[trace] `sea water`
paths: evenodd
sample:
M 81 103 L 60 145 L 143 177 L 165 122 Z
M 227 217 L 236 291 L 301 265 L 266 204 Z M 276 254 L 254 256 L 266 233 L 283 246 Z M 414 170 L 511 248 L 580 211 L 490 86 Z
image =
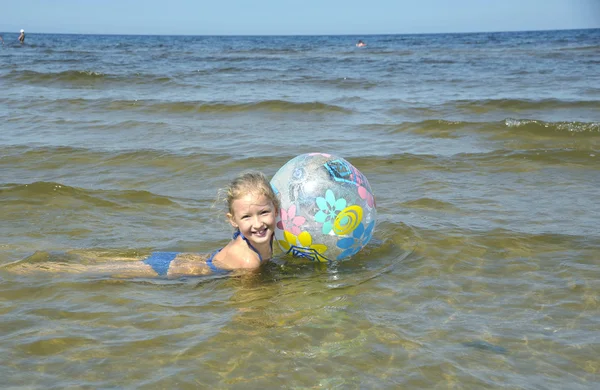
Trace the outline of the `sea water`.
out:
M 0 374 L 4 386 L 30 388 L 401 388 L 405 389 L 450 388 L 594 389 L 600 386 L 600 306 L 600 30 L 460 34 L 348 36 L 152 36 L 28 34 L 24 46 L 6 32 L 0 52 L 0 300 Z M 278 257 L 256 274 L 239 277 L 122 280 L 85 273 L 85 266 L 112 258 L 138 258 L 154 250 L 208 252 L 225 245 L 231 234 L 216 193 L 241 171 L 257 168 L 270 176 L 295 155 L 312 152 L 332 153 L 348 160 L 368 178 L 377 200 L 378 221 L 373 241 L 351 261 L 326 266 Z M 52 263 L 72 267 L 73 273 L 53 273 Z M 7 269 L 26 265 L 38 272 L 14 273 Z M 359 38 L 368 44 L 363 49 L 354 46 Z

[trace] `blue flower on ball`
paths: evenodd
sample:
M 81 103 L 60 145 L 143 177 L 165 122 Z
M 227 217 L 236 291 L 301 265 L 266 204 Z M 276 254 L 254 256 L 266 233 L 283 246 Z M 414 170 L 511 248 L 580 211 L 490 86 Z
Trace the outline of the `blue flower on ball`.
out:
M 344 251 L 337 256 L 337 260 L 342 260 L 352 256 L 359 252 L 370 240 L 372 236 L 374 231 L 375 221 L 371 221 L 366 228 L 365 228 L 363 223 L 360 223 L 352 233 L 352 237 L 342 238 L 337 242 L 337 246 Z
M 331 189 L 327 189 L 325 197 L 316 197 L 316 203 L 319 208 L 319 210 L 314 217 L 315 221 L 323 224 L 322 229 L 322 234 L 329 234 L 333 228 L 334 221 L 338 213 L 346 208 L 347 203 L 346 199 L 340 198 L 336 199 L 335 195 Z

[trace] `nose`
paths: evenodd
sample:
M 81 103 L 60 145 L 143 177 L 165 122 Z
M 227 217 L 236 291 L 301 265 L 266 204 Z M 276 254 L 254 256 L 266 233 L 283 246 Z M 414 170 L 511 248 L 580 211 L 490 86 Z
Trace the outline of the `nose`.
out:
M 262 226 L 262 222 L 260 216 L 254 216 L 252 220 L 252 225 L 253 227 L 257 227 Z

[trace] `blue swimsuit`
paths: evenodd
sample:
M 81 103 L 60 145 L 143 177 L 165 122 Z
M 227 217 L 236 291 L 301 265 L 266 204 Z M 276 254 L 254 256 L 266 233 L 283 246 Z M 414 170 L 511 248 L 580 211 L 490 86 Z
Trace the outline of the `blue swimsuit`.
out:
M 148 258 L 143 261 L 143 263 L 148 265 L 160 276 L 167 276 L 170 264 L 177 256 L 180 252 L 153 252 Z M 221 269 L 213 265 L 213 260 L 217 253 L 218 253 L 222 250 L 218 249 L 210 255 L 206 262 L 206 263 L 213 273 L 227 273 L 231 270 Z M 261 264 L 263 260 L 259 252 L 238 229 L 233 235 L 233 239 L 236 239 L 240 235 L 252 250 L 258 254 Z M 271 249 L 272 247 L 272 240 L 271 242 Z

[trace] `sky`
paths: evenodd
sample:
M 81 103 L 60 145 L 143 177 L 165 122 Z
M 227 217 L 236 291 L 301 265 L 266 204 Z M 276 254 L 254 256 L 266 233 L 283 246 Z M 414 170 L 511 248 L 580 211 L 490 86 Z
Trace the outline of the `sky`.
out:
M 600 28 L 600 0 L 214 0 L 210 1 L 194 0 L 0 0 L 0 32 L 15 33 L 22 29 L 29 33 L 127 34 L 155 35 L 313 35 L 350 34 L 354 35 L 471 32 L 519 31 L 589 28 Z

